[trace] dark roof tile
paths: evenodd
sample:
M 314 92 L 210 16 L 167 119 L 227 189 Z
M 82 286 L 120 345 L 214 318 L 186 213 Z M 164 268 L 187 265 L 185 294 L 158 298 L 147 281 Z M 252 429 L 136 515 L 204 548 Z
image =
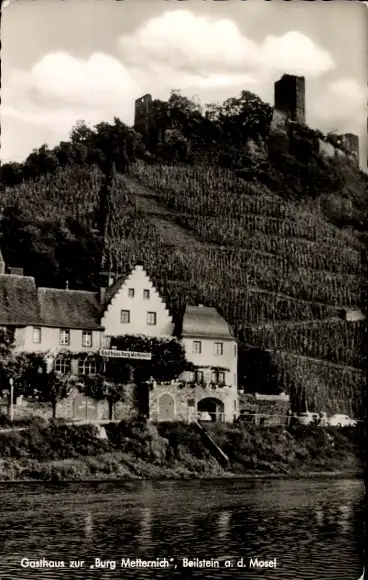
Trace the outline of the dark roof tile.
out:
M 38 288 L 38 300 L 40 307 L 40 325 L 67 328 L 97 330 L 102 328 L 100 324 L 101 309 L 98 294 L 90 292 L 83 291 L 52 289 L 48 288 Z
M 36 289 L 34 277 L 0 274 L 0 326 L 22 326 L 33 325 L 94 330 L 102 328 L 100 324 L 101 310 L 98 294 L 90 292 L 44 288 Z
M 5 326 L 21 326 L 37 324 L 39 320 L 39 307 L 37 299 L 37 289 L 36 287 L 34 277 L 2 274 L 0 277 L 0 325 Z
M 210 307 L 192 306 L 186 306 L 182 324 L 181 335 L 184 337 L 213 338 L 226 339 L 234 339 L 229 325 L 220 315 L 215 308 Z

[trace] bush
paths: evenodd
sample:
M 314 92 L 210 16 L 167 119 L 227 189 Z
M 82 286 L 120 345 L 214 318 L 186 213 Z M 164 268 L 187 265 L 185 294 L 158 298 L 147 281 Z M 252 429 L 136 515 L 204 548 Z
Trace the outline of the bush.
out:
M 6 433 L 0 433 L 0 457 L 11 457 L 15 458 L 30 457 L 43 461 L 84 456 L 92 456 L 109 451 L 111 448 L 108 442 L 97 438 L 97 428 L 92 425 L 62 425 L 51 422 L 46 427 L 35 422 L 32 426 L 23 431 L 13 431 Z
M 8 415 L 6 414 L 0 413 L 0 428 L 7 428 L 12 426 L 12 423 Z

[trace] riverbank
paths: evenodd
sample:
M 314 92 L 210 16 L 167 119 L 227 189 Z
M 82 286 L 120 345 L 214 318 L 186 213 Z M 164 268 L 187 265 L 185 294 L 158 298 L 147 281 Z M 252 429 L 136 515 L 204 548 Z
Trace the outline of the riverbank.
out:
M 103 433 L 94 425 L 69 425 L 64 422 L 35 420 L 21 431 L 0 431 L 0 481 L 86 481 L 107 480 L 220 478 L 301 477 L 320 476 L 343 477 L 359 477 L 363 472 L 360 452 L 362 436 L 359 429 L 333 428 L 294 427 L 287 430 L 281 427 L 256 428 L 250 425 L 209 424 L 205 426 L 207 432 L 228 457 L 228 462 L 223 461 L 206 442 L 195 426 L 173 423 L 155 425 L 141 421 L 135 421 L 106 424 Z

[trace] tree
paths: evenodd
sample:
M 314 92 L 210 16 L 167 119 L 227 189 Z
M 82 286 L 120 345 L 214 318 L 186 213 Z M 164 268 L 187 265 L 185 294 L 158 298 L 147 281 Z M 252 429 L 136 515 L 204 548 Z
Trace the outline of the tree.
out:
M 148 381 L 151 377 L 160 381 L 168 381 L 176 379 L 188 366 L 185 355 L 185 350 L 183 345 L 178 339 L 174 338 L 163 339 L 159 338 L 136 335 L 124 335 L 126 336 L 112 337 L 111 346 L 116 346 L 117 350 L 144 352 L 149 352 L 152 356 L 151 360 L 127 359 L 109 359 L 106 370 L 106 375 L 110 378 L 127 383 L 132 382 L 139 383 Z M 134 376 L 131 376 L 133 371 Z
M 112 419 L 112 411 L 113 407 L 116 403 L 125 399 L 125 385 L 109 381 L 102 375 L 98 374 L 96 375 L 92 375 L 85 377 L 85 392 L 87 396 L 91 396 L 97 400 L 107 400 L 109 404 L 109 415 Z
M 229 132 L 234 136 L 238 134 L 242 140 L 249 138 L 265 138 L 268 134 L 270 125 L 272 118 L 272 107 L 263 101 L 256 95 L 248 91 L 242 91 L 240 97 L 227 99 L 223 104 L 220 111 L 220 118 L 222 122 L 224 130 Z
M 277 367 L 273 361 L 270 353 L 259 348 L 246 348 L 240 344 L 238 356 L 238 370 L 239 384 L 248 392 L 256 392 L 264 394 L 279 394 L 284 389 L 278 384 L 277 375 Z
M 55 173 L 59 166 L 59 161 L 54 152 L 50 150 L 46 144 L 45 144 L 37 149 L 34 149 L 32 153 L 28 156 L 24 164 L 23 172 L 26 179 L 35 179 L 48 173 Z

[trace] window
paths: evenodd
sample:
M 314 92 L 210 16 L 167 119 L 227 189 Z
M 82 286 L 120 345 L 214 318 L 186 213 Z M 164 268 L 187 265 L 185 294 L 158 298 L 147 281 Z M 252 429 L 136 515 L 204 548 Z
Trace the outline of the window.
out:
M 83 375 L 92 375 L 96 374 L 97 370 L 96 359 L 91 357 L 87 358 L 78 360 L 78 374 Z
M 71 372 L 71 360 L 63 357 L 57 357 L 55 361 L 55 371 L 62 374 L 67 374 Z
M 149 299 L 150 297 L 150 290 L 146 289 L 144 289 L 143 292 L 143 298 L 145 299 Z
M 41 343 L 41 328 L 39 327 L 34 327 L 33 330 L 33 337 L 32 342 L 36 344 L 37 344 Z
M 147 312 L 147 324 L 150 325 L 156 325 L 156 313 L 154 312 Z
M 235 343 L 234 348 L 234 357 L 238 356 L 237 355 L 237 346 Z
M 60 345 L 67 346 L 70 344 L 70 331 L 68 330 L 60 330 Z
M 128 290 L 128 294 L 129 298 L 134 298 L 135 294 L 135 289 L 133 288 L 129 288 Z
M 121 323 L 130 323 L 130 311 L 128 310 L 122 310 L 121 313 Z
M 200 354 L 201 352 L 201 341 L 193 341 L 193 348 L 192 352 L 196 354 Z
M 213 381 L 216 385 L 217 384 L 225 383 L 225 372 L 221 371 L 216 371 L 212 373 L 212 383 Z
M 215 342 L 214 345 L 214 354 L 217 355 L 223 355 L 223 343 L 221 342 Z
M 83 331 L 82 334 L 82 346 L 85 347 L 92 347 L 92 332 L 90 331 Z
M 195 382 L 200 384 L 203 383 L 204 379 L 204 375 L 203 371 L 196 371 L 195 374 Z

